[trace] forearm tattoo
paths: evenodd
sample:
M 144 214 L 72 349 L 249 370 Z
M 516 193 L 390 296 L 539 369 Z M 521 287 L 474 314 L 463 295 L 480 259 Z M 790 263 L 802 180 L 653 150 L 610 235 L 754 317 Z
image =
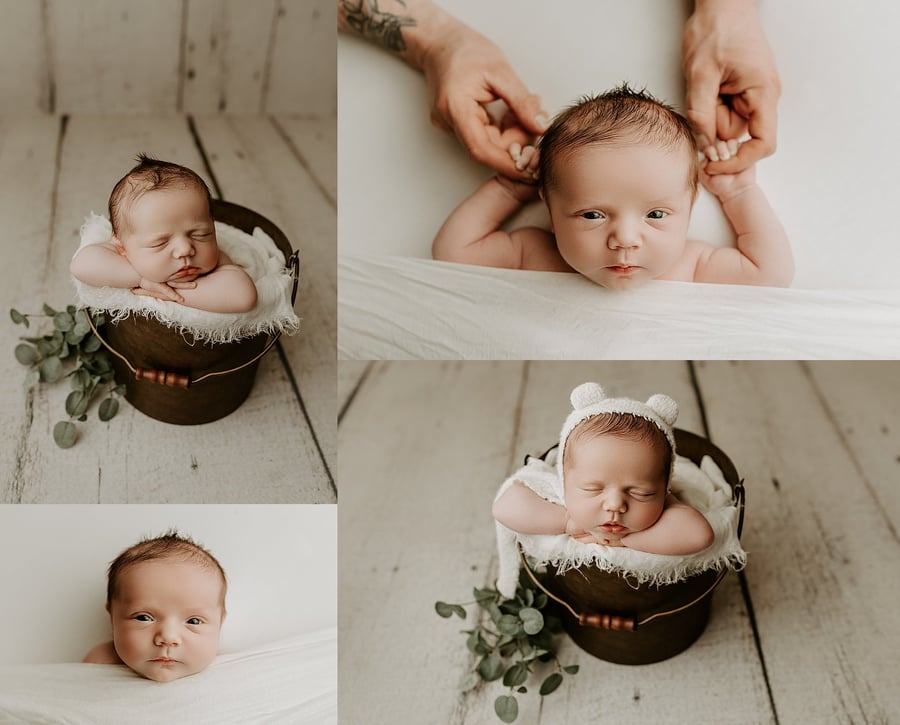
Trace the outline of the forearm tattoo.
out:
M 412 27 L 416 25 L 415 19 L 409 16 L 396 15 L 379 10 L 377 0 L 359 0 L 355 3 L 351 0 L 340 0 L 340 9 L 349 28 L 363 37 L 398 53 L 406 50 L 407 46 L 401 31 L 403 27 Z M 405 3 L 401 0 L 396 1 L 405 8 Z

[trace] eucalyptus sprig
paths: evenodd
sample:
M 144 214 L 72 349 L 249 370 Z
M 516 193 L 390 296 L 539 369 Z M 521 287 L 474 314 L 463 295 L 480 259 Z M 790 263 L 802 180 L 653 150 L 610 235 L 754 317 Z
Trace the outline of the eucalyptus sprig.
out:
M 467 637 L 467 648 L 478 658 L 475 668 L 463 681 L 461 688 L 464 693 L 484 683 L 502 679 L 503 685 L 509 688 L 508 693 L 497 697 L 494 703 L 495 712 L 501 721 L 509 724 L 517 719 L 519 709 L 516 694 L 527 694 L 526 683 L 536 662 L 555 662 L 556 670 L 544 678 L 538 690 L 541 697 L 554 692 L 563 681 L 563 673 L 574 675 L 579 669 L 578 665 L 562 666 L 556 656 L 554 636 L 563 630 L 559 618 L 547 612 L 548 598 L 545 593 L 534 588 L 530 581 L 522 579 L 513 599 L 506 599 L 494 588 L 473 588 L 474 601 L 456 604 L 439 601 L 435 603 L 435 610 L 440 617 L 449 618 L 454 615 L 467 619 L 466 606 L 474 604 L 481 610 L 475 629 L 463 630 Z
M 53 440 L 62 448 L 69 448 L 77 441 L 78 431 L 74 421 L 85 421 L 92 401 L 99 395 L 107 394 L 99 405 L 98 416 L 101 421 L 108 421 L 117 414 L 119 406 L 118 397 L 124 395 L 125 385 L 116 385 L 113 369 L 106 350 L 102 348 L 101 341 L 93 332 L 82 311 L 70 304 L 60 312 L 45 303 L 40 314 L 26 314 L 11 308 L 10 315 L 13 322 L 30 328 L 32 318 L 47 318 L 52 321 L 52 332 L 39 336 L 22 336 L 14 351 L 16 359 L 28 368 L 24 383 L 26 391 L 41 383 L 55 383 L 68 377 L 72 390 L 66 398 L 65 409 L 69 420 L 59 420 L 53 427 Z M 98 331 L 105 323 L 105 317 L 100 312 L 91 312 L 91 318 Z

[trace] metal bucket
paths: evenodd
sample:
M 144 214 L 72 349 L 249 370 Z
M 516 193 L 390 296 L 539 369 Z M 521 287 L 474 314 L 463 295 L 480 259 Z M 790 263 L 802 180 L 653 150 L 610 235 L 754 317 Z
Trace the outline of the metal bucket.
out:
M 190 425 L 206 423 L 222 418 L 237 409 L 248 396 L 252 388 L 260 359 L 270 350 L 280 335 L 260 334 L 229 343 L 197 342 L 190 333 L 183 333 L 140 315 L 132 315 L 118 323 L 105 325 L 105 338 L 94 328 L 95 334 L 110 352 L 117 382 L 126 384 L 125 398 L 137 409 L 151 417 L 167 423 Z M 261 215 L 237 204 L 212 199 L 211 210 L 214 219 L 249 233 L 258 226 L 275 241 L 293 275 L 292 305 L 296 298 L 299 274 L 298 253 L 292 250 L 289 240 L 277 226 Z M 85 315 L 94 327 L 87 310 Z

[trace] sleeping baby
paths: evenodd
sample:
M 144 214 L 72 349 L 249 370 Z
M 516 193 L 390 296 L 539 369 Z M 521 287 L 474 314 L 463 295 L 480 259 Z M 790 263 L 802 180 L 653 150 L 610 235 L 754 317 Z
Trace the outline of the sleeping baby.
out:
M 571 401 L 574 409 L 564 422 L 556 461 L 564 497 L 564 506 L 546 499 L 518 480 L 501 492 L 493 505 L 493 515 L 500 524 L 520 534 L 568 534 L 580 542 L 675 556 L 699 552 L 713 544 L 713 530 L 705 517 L 695 509 L 679 501 L 669 489 L 675 457 L 675 445 L 672 427 L 677 416 L 677 405 L 669 396 L 656 394 L 645 403 L 627 398 L 610 398 L 596 383 L 585 383 L 572 390 Z
M 111 241 L 81 247 L 71 261 L 70 270 L 75 278 L 91 286 L 130 289 L 134 293 L 213 312 L 239 313 L 253 310 L 257 301 L 257 291 L 252 279 L 218 247 L 209 191 L 204 181 L 190 169 L 141 154 L 135 167 L 115 185 L 109 199 L 109 216 L 112 228 Z
M 210 553 L 189 539 L 173 531 L 161 536 L 141 541 L 122 552 L 109 566 L 106 608 L 110 617 L 113 640 L 93 647 L 84 658 L 84 663 L 126 665 L 142 677 L 161 682 L 167 682 L 195 674 L 205 669 L 217 655 L 220 630 L 226 615 L 225 605 L 226 579 L 222 567 Z
M 734 175 L 705 175 L 705 157 L 700 154 L 687 119 L 644 92 L 636 92 L 625 85 L 604 94 L 584 99 L 557 116 L 539 142 L 539 148 L 510 149 L 519 166 L 531 170 L 538 180 L 538 187 L 498 176 L 487 181 L 453 211 L 435 237 L 432 250 L 434 259 L 495 267 L 579 273 L 599 285 L 615 290 L 632 289 L 652 279 L 717 283 L 789 286 L 793 278 L 793 259 L 786 233 L 756 182 L 753 167 Z M 737 248 L 719 248 L 686 238 L 691 212 L 698 193 L 698 180 L 717 197 L 737 237 Z M 525 203 L 540 195 L 549 210 L 551 231 L 527 226 L 506 233 L 499 227 Z M 714 160 L 726 160 L 738 150 L 738 140 L 728 140 L 708 149 Z

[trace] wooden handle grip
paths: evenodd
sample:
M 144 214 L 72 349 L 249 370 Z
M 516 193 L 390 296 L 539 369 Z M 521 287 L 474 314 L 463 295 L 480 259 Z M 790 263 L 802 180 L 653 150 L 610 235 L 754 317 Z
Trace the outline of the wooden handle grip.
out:
M 625 617 L 617 615 L 603 614 L 580 614 L 578 620 L 579 625 L 612 630 L 634 631 L 635 627 L 635 619 L 632 617 Z
M 187 389 L 190 384 L 190 378 L 186 375 L 182 375 L 162 370 L 146 369 L 138 367 L 135 371 L 135 375 L 136 379 L 149 381 L 172 387 L 177 387 Z

